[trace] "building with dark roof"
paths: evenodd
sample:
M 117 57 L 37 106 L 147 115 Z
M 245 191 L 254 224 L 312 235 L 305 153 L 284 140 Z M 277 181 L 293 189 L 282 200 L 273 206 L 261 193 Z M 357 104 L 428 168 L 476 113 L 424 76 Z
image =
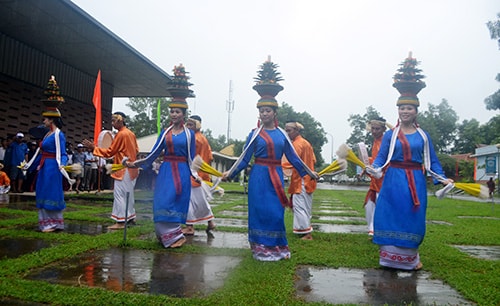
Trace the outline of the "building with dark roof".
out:
M 92 100 L 97 74 L 101 69 L 102 112 L 103 128 L 111 129 L 110 121 L 113 97 L 163 97 L 170 96 L 166 88 L 172 77 L 69 0 L 0 0 L 0 107 L 3 111 L 0 117 L 0 136 L 5 137 L 21 131 L 27 136 L 29 128 L 41 124 L 41 113 L 45 106 L 40 102 L 43 97 L 43 91 L 51 75 L 55 76 L 65 101 L 60 107 L 65 125 L 63 129 L 69 142 L 78 142 L 85 138 L 93 138 L 95 111 Z

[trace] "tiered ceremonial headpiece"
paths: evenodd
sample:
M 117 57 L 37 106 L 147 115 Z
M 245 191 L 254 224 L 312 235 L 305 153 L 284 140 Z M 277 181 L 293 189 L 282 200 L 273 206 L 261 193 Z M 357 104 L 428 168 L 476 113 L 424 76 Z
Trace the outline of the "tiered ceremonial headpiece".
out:
M 253 89 L 258 92 L 261 98 L 258 100 L 257 107 L 266 106 L 274 107 L 278 107 L 278 104 L 275 98 L 278 93 L 284 89 L 278 82 L 283 80 L 278 71 L 277 72 L 278 65 L 272 62 L 269 56 L 266 62 L 265 62 L 260 66 L 260 70 L 258 72 L 258 76 L 254 78 L 257 84 L 253 86 Z
M 58 108 L 64 101 L 63 97 L 60 93 L 60 89 L 55 79 L 55 76 L 52 75 L 49 80 L 46 88 L 44 91 L 44 95 L 47 97 L 41 101 L 46 106 L 46 110 L 42 114 L 43 117 L 61 117 L 61 114 Z
M 181 63 L 179 66 L 174 66 L 173 72 L 174 76 L 172 80 L 169 84 L 167 88 L 172 97 L 172 99 L 168 106 L 171 108 L 182 108 L 187 109 L 188 105 L 185 99 L 189 97 L 194 97 L 193 91 L 189 89 L 189 86 L 194 85 L 188 81 L 191 77 L 187 76 L 188 72 L 186 72 L 184 67 Z
M 410 50 L 408 57 L 399 65 L 400 67 L 397 71 L 393 78 L 394 80 L 393 86 L 397 89 L 400 94 L 397 102 L 397 106 L 407 104 L 414 105 L 418 107 L 420 104 L 417 95 L 420 91 L 422 89 L 426 87 L 426 83 L 421 80 L 426 77 L 421 74 L 421 69 L 416 68 L 417 65 L 421 63 L 412 57 L 412 53 Z

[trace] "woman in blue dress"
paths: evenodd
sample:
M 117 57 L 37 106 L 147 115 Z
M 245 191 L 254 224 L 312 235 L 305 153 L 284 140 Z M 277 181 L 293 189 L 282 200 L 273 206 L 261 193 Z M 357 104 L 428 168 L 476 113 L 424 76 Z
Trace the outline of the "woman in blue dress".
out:
M 253 155 L 255 160 L 249 176 L 248 189 L 248 236 L 253 256 L 256 260 L 267 261 L 276 261 L 290 258 L 290 252 L 287 241 L 284 220 L 285 207 L 290 207 L 284 188 L 283 173 L 281 165 L 282 155 L 286 156 L 288 160 L 302 176 L 308 174 L 317 179 L 317 174 L 308 168 L 297 155 L 290 140 L 285 131 L 276 126 L 277 103 L 269 104 L 262 103 L 258 104 L 261 126 L 250 133 L 247 139 L 242 155 L 229 171 L 225 172 L 223 178 L 234 178 L 241 170 L 246 169 Z
M 38 209 L 39 229 L 43 232 L 51 232 L 64 229 L 63 211 L 66 206 L 64 198 L 63 186 L 62 182 L 63 178 L 69 179 L 68 175 L 63 168 L 67 163 L 66 142 L 64 133 L 60 130 L 62 126 L 61 114 L 57 108 L 42 112 L 44 126 L 49 130 L 41 142 L 39 148 L 30 162 L 25 165 L 25 170 L 31 166 L 38 169 L 36 180 L 36 206 Z
M 454 181 L 446 178 L 436 154 L 431 140 L 427 132 L 423 131 L 416 122 L 418 110 L 418 100 L 404 102 L 398 101 L 398 107 L 399 121 L 394 130 L 389 130 L 384 134 L 380 150 L 371 167 L 367 167 L 367 172 L 372 174 L 376 177 L 381 174 L 382 168 L 386 171 L 375 209 L 373 242 L 379 245 L 379 262 L 381 266 L 407 270 L 418 270 L 422 268 L 418 249 L 424 238 L 426 229 L 425 228 L 427 203 L 427 173 L 433 176 L 435 184 L 440 183 L 446 185 Z
M 184 120 L 186 115 L 187 104 L 183 103 L 169 104 L 171 125 L 161 133 L 151 151 L 146 158 L 127 164 L 131 167 L 141 166 L 143 168 L 151 167 L 152 164 L 161 153 L 164 152 L 163 162 L 160 167 L 156 180 L 153 204 L 154 219 L 156 236 L 165 248 L 177 248 L 181 246 L 185 243 L 186 239 L 182 232 L 181 224 L 185 224 L 188 210 L 191 191 L 191 164 L 195 154 L 195 139 L 194 132 L 186 128 L 184 124 Z

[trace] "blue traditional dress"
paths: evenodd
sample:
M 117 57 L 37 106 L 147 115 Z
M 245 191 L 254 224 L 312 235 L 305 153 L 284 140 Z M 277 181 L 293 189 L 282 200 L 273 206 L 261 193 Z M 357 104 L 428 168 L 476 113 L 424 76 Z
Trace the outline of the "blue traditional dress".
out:
M 162 132 L 148 156 L 144 159 L 136 161 L 136 165 L 141 165 L 142 168 L 150 167 L 153 161 L 164 151 L 164 157 L 156 180 L 153 203 L 154 218 L 156 235 L 164 247 L 168 248 L 171 244 L 184 237 L 180 226 L 186 222 L 191 192 L 191 169 L 190 165 L 195 153 L 195 139 L 194 132 L 184 127 L 184 131 L 176 135 L 171 132 L 171 126 L 168 129 Z
M 248 136 L 244 151 L 235 166 L 229 172 L 229 177 L 233 178 L 242 170 L 246 168 L 253 154 L 255 161 L 249 176 L 248 193 L 248 237 L 254 258 L 263 261 L 276 261 L 290 257 L 284 221 L 284 214 L 285 206 L 290 206 L 284 190 L 283 172 L 281 165 L 281 159 L 284 153 L 288 160 L 301 175 L 312 174 L 311 170 L 303 163 L 296 153 L 291 142 L 285 132 L 279 128 L 270 130 L 260 128 L 251 132 Z
M 63 185 L 62 186 L 63 175 L 59 167 L 66 165 L 68 159 L 66 152 L 66 142 L 64 133 L 57 129 L 52 133 L 47 134 L 40 144 L 40 152 L 34 159 L 35 167 L 39 167 L 36 180 L 36 206 L 39 210 L 39 227 L 41 231 L 52 229 L 60 230 L 64 230 L 64 223 L 62 211 L 65 209 L 66 205 L 64 198 Z
M 420 261 L 418 249 L 424 238 L 426 229 L 427 189 L 426 183 L 427 173 L 442 175 L 444 179 L 444 173 L 435 152 L 430 138 L 426 131 L 419 129 L 414 133 L 405 135 L 400 129 L 385 132 L 380 149 L 372 167 L 378 168 L 388 165 L 377 201 L 377 206 L 375 210 L 373 243 L 380 245 L 379 256 L 380 265 L 394 268 L 410 270 L 415 269 Z M 435 180 L 435 185 L 439 182 Z

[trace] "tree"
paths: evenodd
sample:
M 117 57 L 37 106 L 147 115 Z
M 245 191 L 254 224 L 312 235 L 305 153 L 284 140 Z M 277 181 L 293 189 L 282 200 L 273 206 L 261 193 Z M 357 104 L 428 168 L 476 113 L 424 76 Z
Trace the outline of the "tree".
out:
M 373 138 L 370 132 L 366 128 L 368 122 L 373 119 L 379 118 L 381 117 L 380 113 L 372 106 L 366 108 L 366 113 L 363 115 L 355 114 L 351 114 L 348 119 L 349 124 L 354 129 L 351 134 L 346 143 L 352 147 L 361 142 L 366 143 L 368 147 L 371 151 L 371 145 L 373 142 Z
M 484 144 L 496 144 L 500 143 L 500 115 L 495 115 L 497 116 L 492 117 L 488 122 L 480 127 L 480 134 L 483 135 L 484 139 Z
M 497 17 L 498 19 L 494 21 L 488 21 L 486 24 L 490 32 L 491 38 L 492 39 L 497 39 L 499 48 L 500 50 L 500 13 L 497 13 Z
M 437 153 L 437 156 L 441 164 L 442 168 L 445 173 L 446 177 L 454 177 L 456 173 L 456 160 L 451 157 L 450 156 L 445 154 Z
M 460 124 L 457 125 L 457 136 L 454 143 L 453 149 L 453 153 L 457 154 L 466 153 L 474 153 L 475 149 L 480 144 L 484 143 L 484 135 L 480 131 L 480 123 L 475 118 L 470 120 L 465 120 Z
M 498 19 L 494 21 L 488 21 L 486 25 L 490 31 L 491 39 L 497 39 L 499 47 L 500 49 L 500 13 L 497 14 Z M 496 110 L 500 109 L 500 90 L 499 90 L 494 93 L 485 99 L 484 101 L 487 110 Z M 500 74 L 497 74 L 496 79 L 496 81 L 500 82 Z
M 167 98 L 160 98 L 148 97 L 146 98 L 130 98 L 126 106 L 138 115 L 136 115 L 128 120 L 128 127 L 139 137 L 147 136 L 152 134 L 157 133 L 157 104 L 160 100 L 161 112 L 161 116 L 160 120 L 162 128 L 163 128 L 169 125 L 168 107 L 168 102 Z
M 427 111 L 418 114 L 418 121 L 422 128 L 428 132 L 431 138 L 437 152 L 442 153 L 449 153 L 451 150 L 451 145 L 454 143 L 455 139 L 458 116 L 445 98 L 440 104 L 436 105 L 429 103 Z
M 458 164 L 459 174 L 459 175 L 462 179 L 463 182 L 470 182 L 474 183 L 475 182 L 474 178 L 474 174 L 475 170 L 474 161 L 460 160 Z
M 283 129 L 287 121 L 288 122 L 293 121 L 300 122 L 304 126 L 304 130 L 301 135 L 312 145 L 317 161 L 315 166 L 318 168 L 323 165 L 324 161 L 321 154 L 322 146 L 327 142 L 326 133 L 322 127 L 321 123 L 315 120 L 310 114 L 306 112 L 298 113 L 294 111 L 293 107 L 284 102 L 278 110 L 278 118 L 279 124 Z

